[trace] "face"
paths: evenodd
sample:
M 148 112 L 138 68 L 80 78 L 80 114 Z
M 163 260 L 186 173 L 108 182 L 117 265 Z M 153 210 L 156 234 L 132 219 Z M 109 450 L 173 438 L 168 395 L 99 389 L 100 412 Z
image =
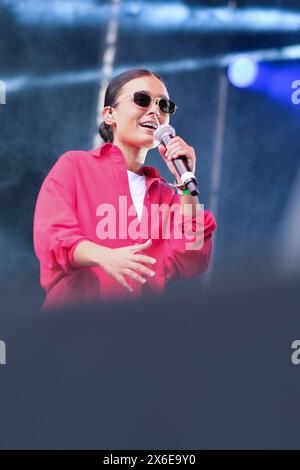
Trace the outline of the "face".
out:
M 154 76 L 144 76 L 130 81 L 125 84 L 116 100 L 118 105 L 112 108 L 112 121 L 109 117 L 110 107 L 105 107 L 102 114 L 107 123 L 113 126 L 114 138 L 114 144 L 122 143 L 127 146 L 132 146 L 140 148 L 155 148 L 158 144 L 154 137 L 154 130 L 145 127 L 141 127 L 140 123 L 149 120 L 155 121 L 158 125 L 169 123 L 170 115 L 161 111 L 158 104 L 154 100 L 148 108 L 144 108 L 134 103 L 133 98 L 128 98 L 125 102 L 119 103 L 131 93 L 139 91 L 147 91 L 155 99 L 163 96 L 169 99 L 168 91 L 162 82 Z

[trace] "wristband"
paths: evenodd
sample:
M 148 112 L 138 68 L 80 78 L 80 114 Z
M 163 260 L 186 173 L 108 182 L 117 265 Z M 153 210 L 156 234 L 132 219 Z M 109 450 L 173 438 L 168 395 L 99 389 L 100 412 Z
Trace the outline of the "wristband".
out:
M 185 185 L 177 183 L 177 182 L 175 179 L 174 185 L 175 185 L 177 190 L 177 194 L 182 195 L 188 195 L 192 193 L 187 189 L 186 189 Z
M 177 189 L 177 194 L 182 195 L 190 195 L 191 193 L 188 189 L 184 189 L 182 190 L 178 188 Z

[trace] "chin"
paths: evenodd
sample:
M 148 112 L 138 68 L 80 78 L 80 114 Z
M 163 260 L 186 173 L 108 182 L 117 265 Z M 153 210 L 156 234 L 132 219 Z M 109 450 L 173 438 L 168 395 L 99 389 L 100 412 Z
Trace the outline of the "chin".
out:
M 153 149 L 158 147 L 159 143 L 160 142 L 153 138 L 152 137 L 150 141 L 150 138 L 147 144 L 146 141 L 143 146 L 146 148 Z
M 137 138 L 135 141 L 136 146 L 141 148 L 152 149 L 158 147 L 159 143 L 154 137 L 154 134 L 153 136 L 149 134 L 147 137 L 146 135 L 141 138 L 141 136 L 137 136 Z M 134 146 L 134 144 L 133 140 L 131 144 L 133 144 Z

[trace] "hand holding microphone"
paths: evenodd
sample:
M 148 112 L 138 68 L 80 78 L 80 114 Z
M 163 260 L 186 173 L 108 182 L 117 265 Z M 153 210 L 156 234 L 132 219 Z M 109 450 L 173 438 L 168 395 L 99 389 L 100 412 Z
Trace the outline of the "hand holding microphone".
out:
M 154 135 L 156 140 L 161 142 L 158 148 L 159 152 L 173 175 L 179 180 L 179 177 L 181 182 L 191 193 L 194 196 L 198 195 L 197 183 L 195 175 L 194 176 L 196 161 L 195 150 L 190 146 L 181 138 L 175 135 L 175 131 L 173 127 L 167 124 L 163 124 L 158 127 Z

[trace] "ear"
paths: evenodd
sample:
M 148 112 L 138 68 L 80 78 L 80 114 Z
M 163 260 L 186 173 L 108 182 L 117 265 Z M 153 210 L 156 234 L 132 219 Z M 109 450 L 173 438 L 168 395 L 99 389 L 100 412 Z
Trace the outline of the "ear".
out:
M 112 108 L 109 106 L 105 106 L 107 107 L 104 107 L 101 113 L 104 121 L 108 124 L 110 124 L 114 122 L 112 111 Z

